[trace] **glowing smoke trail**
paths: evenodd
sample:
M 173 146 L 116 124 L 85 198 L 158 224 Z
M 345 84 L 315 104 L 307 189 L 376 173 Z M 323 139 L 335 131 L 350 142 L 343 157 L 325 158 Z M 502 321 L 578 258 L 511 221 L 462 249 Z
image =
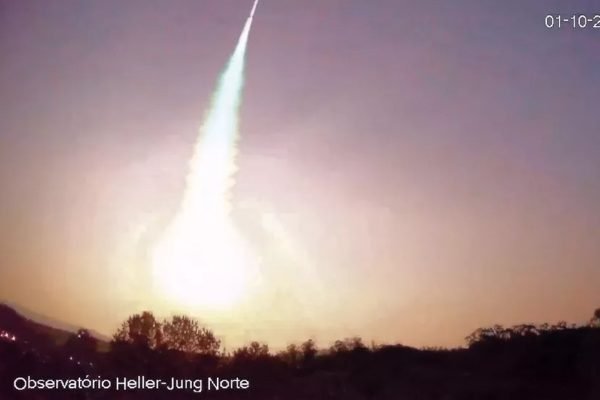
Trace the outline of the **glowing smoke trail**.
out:
M 188 191 L 184 200 L 184 208 L 197 208 L 196 202 L 200 200 L 207 201 L 205 195 L 223 196 L 227 194 L 232 176 L 235 171 L 235 157 L 239 118 L 239 107 L 241 101 L 244 77 L 245 56 L 249 34 L 253 18 L 252 14 L 247 20 L 235 50 L 226 68 L 221 77 L 210 108 L 201 131 L 201 136 L 196 146 L 195 153 L 190 165 L 190 171 L 187 182 Z M 216 202 L 215 207 L 227 204 L 220 199 L 209 199 Z M 202 196 L 197 195 L 196 191 L 202 191 Z
M 235 168 L 236 145 L 238 136 L 239 112 L 244 81 L 245 54 L 253 18 L 259 1 L 255 0 L 251 13 L 246 22 L 234 52 L 220 78 L 198 140 L 189 168 L 183 201 L 178 213 L 154 250 L 152 257 L 155 281 L 169 297 L 189 306 L 219 306 L 231 304 L 242 294 L 249 271 L 249 255 L 229 217 L 229 193 Z

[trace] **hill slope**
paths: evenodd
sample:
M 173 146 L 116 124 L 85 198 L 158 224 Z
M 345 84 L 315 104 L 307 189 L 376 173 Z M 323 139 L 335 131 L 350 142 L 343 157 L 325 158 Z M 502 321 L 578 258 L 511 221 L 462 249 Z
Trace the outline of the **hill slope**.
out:
M 16 336 L 19 341 L 28 342 L 38 348 L 58 346 L 64 345 L 71 335 L 76 332 L 78 328 L 53 321 L 52 319 L 26 310 L 20 307 L 16 307 L 5 303 L 0 303 L 0 329 L 8 332 Z M 108 339 L 91 331 L 92 335 L 102 342 L 106 342 Z

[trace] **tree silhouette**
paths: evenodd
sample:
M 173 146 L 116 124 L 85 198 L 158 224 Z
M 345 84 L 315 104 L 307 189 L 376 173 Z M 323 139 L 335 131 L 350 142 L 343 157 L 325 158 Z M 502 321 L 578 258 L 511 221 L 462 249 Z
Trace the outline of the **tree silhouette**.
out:
M 221 341 L 215 337 L 214 333 L 210 330 L 199 326 L 198 321 L 189 317 L 181 315 L 175 315 L 170 320 L 165 320 L 162 325 L 163 341 L 162 345 L 169 349 L 189 353 L 196 353 L 208 355 L 217 355 L 220 349 Z
M 339 340 L 335 341 L 333 345 L 330 347 L 329 351 L 332 353 L 338 353 L 349 352 L 357 350 L 365 350 L 367 349 L 360 337 L 354 337 L 352 338 L 347 338 L 343 340 Z
M 500 325 L 497 324 L 491 327 L 480 328 L 475 331 L 465 338 L 469 346 L 472 346 L 479 343 L 494 343 L 510 339 L 514 331 L 510 329 L 507 329 Z
M 253 341 L 248 346 L 244 346 L 235 350 L 233 354 L 233 360 L 255 360 L 267 357 L 269 356 L 269 349 L 268 345 Z
M 296 344 L 291 344 L 287 346 L 286 350 L 278 353 L 278 357 L 289 366 L 295 367 L 299 366 L 301 359 L 301 352 Z
M 316 343 L 311 339 L 310 339 L 301 344 L 302 357 L 302 361 L 305 367 L 312 365 L 318 353 Z
M 113 337 L 113 342 L 122 342 L 134 344 L 141 347 L 154 349 L 161 345 L 162 341 L 162 331 L 161 324 L 159 323 L 151 312 L 145 311 L 141 314 L 136 314 L 129 317 L 127 321 L 123 322 L 121 326 Z
M 591 326 L 600 327 L 600 308 L 597 308 L 594 312 L 593 316 L 590 321 L 590 324 Z

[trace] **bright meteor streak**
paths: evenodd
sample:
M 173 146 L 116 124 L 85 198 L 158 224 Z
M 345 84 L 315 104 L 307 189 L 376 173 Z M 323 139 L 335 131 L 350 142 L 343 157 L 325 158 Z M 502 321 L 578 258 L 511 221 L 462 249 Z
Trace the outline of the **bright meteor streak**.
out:
M 255 2 L 252 9 L 250 14 L 250 18 L 253 18 L 256 11 L 257 6 L 258 4 L 258 0 L 255 0 Z
M 229 191 L 233 183 L 240 108 L 244 81 L 245 55 L 250 31 L 258 0 L 255 0 L 251 13 L 246 22 L 234 52 L 220 78 L 200 133 L 189 167 L 185 191 L 181 207 L 155 248 L 152 257 L 154 278 L 160 289 L 173 300 L 188 306 L 217 307 L 231 305 L 243 294 L 251 267 L 251 258 L 246 246 L 230 219 Z

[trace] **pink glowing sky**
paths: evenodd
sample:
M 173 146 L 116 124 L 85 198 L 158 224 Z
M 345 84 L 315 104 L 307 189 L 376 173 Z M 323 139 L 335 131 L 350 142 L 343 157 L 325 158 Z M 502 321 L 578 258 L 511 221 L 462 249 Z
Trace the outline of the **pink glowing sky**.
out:
M 526 1 L 515 4 L 469 1 L 452 2 L 383 0 L 261 1 L 250 38 L 242 118 L 239 166 L 234 196 L 239 224 L 266 254 L 264 290 L 240 310 L 206 318 L 231 344 L 257 338 L 278 345 L 313 337 L 322 344 L 347 336 L 413 345 L 460 345 L 471 330 L 492 323 L 585 321 L 600 303 L 600 199 L 599 31 L 547 30 L 542 19 L 550 12 L 586 12 L 585 2 Z M 146 292 L 150 279 L 141 253 L 181 198 L 188 159 L 217 78 L 235 44 L 252 2 L 234 0 L 172 1 L 42 1 L 0 2 L 0 297 L 58 319 L 110 333 L 129 314 L 150 307 L 161 312 L 170 311 Z M 257 226 L 258 216 L 275 215 L 287 229 L 294 255 L 274 251 Z

